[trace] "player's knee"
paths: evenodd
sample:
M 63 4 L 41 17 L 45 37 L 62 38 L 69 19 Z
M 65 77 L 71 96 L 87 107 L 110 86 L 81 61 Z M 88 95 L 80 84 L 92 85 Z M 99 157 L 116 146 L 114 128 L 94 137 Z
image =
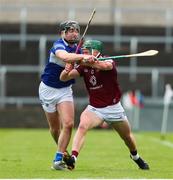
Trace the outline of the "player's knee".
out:
M 64 128 L 68 129 L 72 129 L 74 125 L 74 122 L 72 121 L 68 121 L 64 123 Z
M 87 126 L 83 125 L 84 124 L 79 124 L 78 129 L 80 131 L 84 133 L 87 132 L 88 129 Z

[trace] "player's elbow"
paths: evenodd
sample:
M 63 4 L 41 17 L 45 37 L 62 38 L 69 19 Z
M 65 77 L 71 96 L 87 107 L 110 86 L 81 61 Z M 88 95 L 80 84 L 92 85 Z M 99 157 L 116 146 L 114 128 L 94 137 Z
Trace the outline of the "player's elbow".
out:
M 105 66 L 105 70 L 112 70 L 112 68 L 113 68 L 111 64 L 106 64 Z
M 60 80 L 64 82 L 67 81 L 65 78 L 61 77 L 60 76 Z
M 113 68 L 111 64 L 110 64 L 104 63 L 106 64 L 101 64 L 103 65 L 99 68 L 102 70 L 112 70 L 112 68 Z
M 59 78 L 60 80 L 64 82 L 68 80 L 68 78 L 63 74 L 61 74 Z

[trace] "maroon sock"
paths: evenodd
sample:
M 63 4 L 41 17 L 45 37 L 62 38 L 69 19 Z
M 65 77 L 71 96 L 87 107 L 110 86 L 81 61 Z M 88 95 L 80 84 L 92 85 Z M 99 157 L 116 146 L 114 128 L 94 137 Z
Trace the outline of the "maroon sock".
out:
M 75 156 L 77 159 L 77 157 L 79 153 L 77 151 L 73 150 L 72 152 L 72 156 Z

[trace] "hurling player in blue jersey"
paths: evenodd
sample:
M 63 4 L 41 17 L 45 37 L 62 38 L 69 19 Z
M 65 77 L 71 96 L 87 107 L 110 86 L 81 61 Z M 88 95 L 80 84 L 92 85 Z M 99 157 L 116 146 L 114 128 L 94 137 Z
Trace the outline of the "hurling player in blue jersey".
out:
M 60 32 L 61 38 L 55 41 L 50 51 L 47 64 L 41 77 L 41 82 L 39 88 L 39 98 L 45 113 L 49 126 L 51 134 L 55 141 L 57 145 L 57 151 L 53 163 L 52 168 L 58 170 L 62 170 L 65 168 L 65 164 L 63 161 L 63 154 L 66 150 L 70 140 L 73 126 L 74 124 L 74 107 L 72 91 L 71 87 L 74 82 L 74 79 L 64 82 L 62 82 L 59 78 L 60 75 L 65 66 L 65 63 L 72 63 L 85 60 L 91 62 L 91 63 L 95 61 L 94 56 L 81 54 L 76 54 L 77 42 L 79 41 L 80 31 L 80 27 L 77 21 L 65 21 L 60 24 Z M 79 53 L 81 51 L 79 48 Z

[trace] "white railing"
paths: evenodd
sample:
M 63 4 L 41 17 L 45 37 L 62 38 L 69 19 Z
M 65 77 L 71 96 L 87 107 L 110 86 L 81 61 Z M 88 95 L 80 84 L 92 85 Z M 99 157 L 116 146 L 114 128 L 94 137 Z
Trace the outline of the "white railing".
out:
M 26 38 L 27 41 L 34 41 L 39 42 L 38 50 L 39 54 L 39 62 L 37 66 L 24 66 L 20 65 L 16 66 L 2 66 L 1 64 L 0 71 L 0 90 L 1 104 L 5 104 L 11 102 L 16 98 L 13 98 L 8 100 L 8 97 L 6 97 L 6 86 L 5 88 L 6 74 L 8 72 L 38 72 L 40 76 L 42 71 L 45 64 L 46 58 L 46 45 L 48 41 L 52 41 L 59 37 L 52 35 L 27 35 Z M 130 79 L 134 81 L 135 81 L 137 74 L 143 73 L 144 74 L 151 74 L 151 87 L 152 97 L 157 97 L 158 95 L 158 87 L 159 77 L 160 75 L 169 74 L 173 74 L 173 72 L 172 68 L 159 68 L 137 67 L 136 63 L 133 63 L 137 60 L 136 59 L 130 62 L 134 62 L 129 66 L 131 67 L 120 67 L 119 70 L 120 74 L 123 73 L 129 74 Z M 120 38 L 116 39 L 116 41 L 120 41 L 123 43 L 129 43 L 131 53 L 136 53 L 138 48 L 139 43 L 154 43 L 161 44 L 166 43 L 166 38 L 161 36 L 151 37 L 153 36 L 146 36 L 148 37 L 138 36 L 134 37 L 128 36 L 123 36 L 120 40 Z M 21 36 L 19 35 L 9 35 L 1 34 L 0 39 L 0 44 L 2 44 L 1 41 L 20 41 Z M 89 38 L 98 39 L 104 42 L 109 42 L 113 43 L 113 39 L 112 36 L 108 35 L 96 35 L 94 36 L 88 36 L 85 38 Z M 31 102 L 32 97 L 30 99 L 28 98 L 23 98 L 22 102 L 26 103 L 36 102 L 33 99 Z M 169 40 L 169 41 L 172 45 L 173 41 L 173 37 L 172 36 Z M 0 49 L 0 54 L 1 52 L 1 47 Z M 18 102 L 21 102 L 19 99 Z M 1 53 L 0 56 L 1 58 Z
M 6 74 L 10 72 L 26 73 L 31 72 L 29 73 L 34 73 L 36 72 L 40 74 L 42 72 L 43 68 L 43 66 L 35 65 L 37 66 L 24 66 L 20 65 L 16 66 L 1 66 L 0 69 L 0 104 L 2 107 L 6 104 L 15 104 L 18 106 L 20 106 L 24 104 L 39 104 L 38 97 L 7 97 L 6 94 Z M 156 99 L 159 99 L 159 76 L 163 76 L 169 74 L 173 75 L 173 71 L 171 67 L 169 68 L 167 67 L 163 68 L 157 67 L 153 68 L 149 67 L 138 67 L 135 72 L 135 74 L 150 74 L 151 76 L 151 83 L 150 88 L 151 86 L 152 97 L 149 98 L 155 99 L 155 102 L 159 102 L 160 101 Z M 129 67 L 120 67 L 118 68 L 119 76 L 121 76 L 121 74 L 129 74 Z M 163 84 L 163 89 L 164 87 L 164 82 Z
M 86 39 L 96 39 L 100 40 L 105 43 L 109 43 L 108 42 L 113 44 L 114 40 L 117 42 L 126 43 L 130 44 L 129 45 L 129 48 L 131 53 L 137 53 L 138 51 L 138 45 L 139 47 L 140 43 L 145 44 L 165 44 L 165 50 L 167 46 L 168 48 L 167 42 L 167 38 L 164 36 L 125 36 L 113 38 L 113 36 L 109 35 L 89 35 L 91 36 L 86 36 Z M 39 56 L 39 68 L 41 68 L 45 65 L 46 55 L 46 46 L 47 42 L 53 41 L 59 37 L 55 35 L 34 35 L 30 34 L 25 37 L 26 41 L 27 41 L 39 42 L 39 48 L 38 46 Z M 133 61 L 130 61 L 130 65 L 129 70 L 130 71 L 129 76 L 131 81 L 135 81 L 136 79 L 136 75 L 138 74 L 134 73 L 137 71 L 137 59 L 133 57 Z M 17 34 L 5 35 L 7 34 L 1 34 L 0 37 L 0 45 L 1 45 L 1 41 L 21 41 L 21 36 Z M 173 43 L 173 37 L 170 37 L 169 40 L 169 48 L 170 50 Z M 0 61 L 1 59 L 1 46 L 0 47 Z

